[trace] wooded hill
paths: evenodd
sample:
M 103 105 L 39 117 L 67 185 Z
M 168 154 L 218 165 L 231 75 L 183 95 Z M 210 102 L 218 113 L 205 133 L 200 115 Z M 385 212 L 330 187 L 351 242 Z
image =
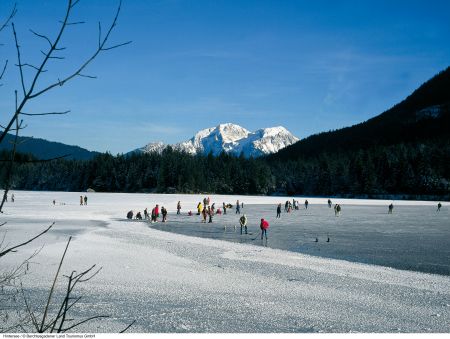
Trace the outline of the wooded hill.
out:
M 272 160 L 291 160 L 299 158 L 317 157 L 325 152 L 330 153 L 338 151 L 346 152 L 369 148 L 375 146 L 383 146 L 422 141 L 443 137 L 448 139 L 450 132 L 449 116 L 450 112 L 450 66 L 422 85 L 403 101 L 385 112 L 360 124 L 332 131 L 316 134 L 301 140 L 269 157 Z
M 399 194 L 406 195 L 436 195 L 448 199 L 450 195 L 450 68 L 447 68 L 422 85 L 403 101 L 385 112 L 367 121 L 350 127 L 311 136 L 296 143 L 266 158 L 274 173 L 285 180 L 280 185 L 289 193 L 297 194 L 334 195 L 367 195 L 371 196 Z

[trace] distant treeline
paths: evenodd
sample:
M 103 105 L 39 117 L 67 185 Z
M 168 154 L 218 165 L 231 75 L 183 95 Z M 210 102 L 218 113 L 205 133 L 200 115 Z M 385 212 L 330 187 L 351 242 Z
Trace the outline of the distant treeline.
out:
M 376 146 L 355 151 L 324 152 L 316 156 L 287 160 L 268 158 L 249 159 L 222 154 L 218 157 L 198 155 L 194 156 L 174 151 L 169 147 L 160 154 L 142 154 L 122 155 L 100 154 L 90 160 L 59 160 L 47 162 L 29 162 L 35 160 L 30 156 L 18 155 L 11 187 L 15 189 L 32 190 L 83 191 L 89 188 L 102 192 L 133 192 L 200 193 L 268 195 L 273 194 L 331 196 L 350 196 L 405 195 L 438 196 L 448 200 L 450 193 L 450 138 L 440 138 L 419 143 L 415 142 L 384 146 Z M 4 184 L 6 175 L 7 163 L 3 161 L 0 170 L 0 185 Z M 1 152 L 0 159 L 10 158 L 9 152 Z

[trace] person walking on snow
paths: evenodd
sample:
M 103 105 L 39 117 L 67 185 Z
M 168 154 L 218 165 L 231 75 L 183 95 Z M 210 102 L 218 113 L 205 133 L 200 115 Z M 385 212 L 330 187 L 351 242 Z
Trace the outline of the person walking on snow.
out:
M 165 207 L 163 205 L 161 208 L 162 218 L 162 222 L 166 222 L 167 218 L 167 211 Z
M 308 209 L 308 204 L 309 204 L 308 200 L 305 200 L 305 209 Z
M 178 200 L 177 207 L 177 214 L 180 214 L 181 206 L 180 200 L 179 202 Z
M 267 231 L 269 227 L 269 223 L 263 218 L 261 218 L 260 229 L 261 227 L 261 241 L 263 238 L 264 235 L 267 241 Z
M 87 204 L 88 199 L 86 195 L 84 197 L 84 205 L 88 205 Z
M 247 218 L 245 214 L 242 214 L 244 215 L 240 217 L 239 222 L 240 222 L 241 234 L 241 236 L 243 232 L 243 228 L 245 228 L 245 234 L 248 234 L 247 227 Z
M 240 214 L 240 207 L 239 200 L 237 200 L 236 207 L 236 214 Z
M 279 203 L 277 207 L 277 213 L 276 218 L 280 218 L 281 216 L 281 203 Z
M 202 214 L 202 222 L 205 223 L 206 223 L 206 216 L 207 214 L 206 207 L 204 207 L 201 214 Z
M 394 207 L 392 203 L 388 206 L 388 214 L 392 214 L 393 210 Z
M 156 207 L 154 207 L 151 212 L 151 223 L 153 223 L 157 222 L 156 211 Z
M 437 211 L 435 212 L 439 212 L 442 206 L 441 202 L 439 202 L 437 206 Z
M 341 213 L 341 208 L 340 204 L 336 204 L 335 209 L 335 216 L 339 216 Z
M 207 212 L 209 216 L 209 218 L 208 223 L 212 223 L 213 215 L 214 213 L 211 207 L 209 206 L 208 205 L 208 210 Z

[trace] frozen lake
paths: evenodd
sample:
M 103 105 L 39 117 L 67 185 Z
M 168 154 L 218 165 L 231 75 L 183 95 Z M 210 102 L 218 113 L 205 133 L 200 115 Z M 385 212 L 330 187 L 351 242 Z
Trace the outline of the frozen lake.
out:
M 247 214 L 250 235 L 240 235 L 239 216 L 234 209 L 229 211 L 227 215 L 215 215 L 212 224 L 201 224 L 199 215 L 190 217 L 183 215 L 169 214 L 167 223 L 154 223 L 151 227 L 162 230 L 200 237 L 211 238 L 270 247 L 319 256 L 334 258 L 424 272 L 450 275 L 450 218 L 449 209 L 443 209 L 437 214 L 435 206 L 395 206 L 393 214 L 387 214 L 387 205 L 342 205 L 343 210 L 339 217 L 335 217 L 333 209 L 323 204 L 309 204 L 308 209 L 301 205 L 300 209 L 289 213 L 284 213 L 284 208 L 280 219 L 276 219 L 276 205 L 245 205 L 241 212 Z M 263 217 L 270 222 L 269 237 L 267 243 L 259 238 L 259 220 Z
M 211 201 L 234 203 L 238 198 L 246 204 L 242 212 L 248 214 L 250 235 L 240 235 L 237 216 L 233 213 L 216 217 L 213 224 L 201 224 L 199 216 L 175 215 L 176 201 L 181 200 L 184 214 L 189 209 L 194 211 L 197 202 L 204 197 L 185 195 L 114 194 L 88 194 L 88 206 L 80 206 L 78 192 L 20 192 L 15 192 L 16 202 L 5 205 L 5 213 L 0 215 L 0 223 L 7 222 L 2 228 L 3 245 L 15 244 L 36 234 L 52 222 L 57 222 L 50 232 L 18 251 L 1 258 L 0 273 L 13 268 L 38 249 L 39 253 L 32 261 L 29 272 L 20 279 L 36 315 L 41 312 L 69 235 L 74 236 L 61 272 L 66 276 L 73 270 L 82 271 L 94 264 L 103 268 L 95 278 L 78 286 L 74 296 L 82 296 L 81 303 L 71 310 L 71 318 L 81 319 L 97 315 L 109 316 L 76 329 L 81 332 L 117 332 L 136 320 L 131 332 L 237 332 L 241 333 L 334 332 L 395 332 L 450 333 L 450 278 L 448 274 L 448 206 L 446 202 L 439 214 L 435 212 L 436 202 L 395 202 L 394 215 L 387 215 L 387 201 L 355 200 L 335 200 L 343 206 L 341 217 L 335 217 L 333 210 L 326 207 L 326 199 L 309 199 L 309 208 L 282 215 L 280 220 L 275 220 L 275 205 L 283 200 L 278 197 L 255 197 L 211 196 Z M 169 208 L 169 223 L 150 223 L 124 219 L 127 210 L 141 211 L 158 203 Z M 271 224 L 267 246 L 257 238 L 260 215 L 266 216 Z M 61 275 L 56 286 L 56 297 L 64 292 L 67 280 Z M 23 302 L 19 297 L 14 305 L 0 304 L 0 308 L 23 309 Z M 58 308 L 53 300 L 50 316 Z M 440 274 L 422 273 L 437 270 Z

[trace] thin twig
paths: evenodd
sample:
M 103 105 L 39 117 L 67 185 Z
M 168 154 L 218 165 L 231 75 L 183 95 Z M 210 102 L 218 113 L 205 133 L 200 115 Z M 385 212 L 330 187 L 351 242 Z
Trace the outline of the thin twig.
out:
M 5 202 L 7 198 L 7 195 L 10 188 L 12 175 L 13 175 L 14 160 L 16 155 L 16 151 L 18 142 L 18 135 L 20 128 L 22 124 L 22 120 L 19 124 L 18 117 L 17 115 L 15 120 L 16 124 L 15 133 L 14 139 L 13 146 L 11 153 L 11 156 L 8 169 L 7 170 L 6 179 L 4 185 L 4 193 L 3 198 L 0 204 L 0 213 L 2 210 Z M 17 109 L 17 91 L 15 91 L 15 103 Z
M 18 65 L 20 72 L 20 77 L 23 93 L 23 94 L 26 98 L 26 93 L 24 77 L 23 72 L 21 59 L 20 48 L 18 42 L 17 34 L 15 28 L 14 23 L 10 24 L 12 25 L 13 32 L 15 43 L 17 54 L 18 61 Z
M 54 226 L 55 222 L 53 222 L 49 227 L 34 237 L 20 244 L 10 248 L 1 252 L 0 253 L 0 258 L 10 252 L 16 252 L 16 249 L 21 247 L 31 242 L 41 236 L 47 232 Z
M 6 28 L 9 22 L 10 22 L 17 12 L 17 8 L 16 10 L 17 4 L 15 3 L 13 8 L 9 16 L 2 26 L 0 28 L 0 32 L 5 28 Z
M 6 71 L 6 70 L 8 63 L 8 59 L 7 61 L 6 59 L 5 64 L 2 71 L 0 75 L 0 79 L 2 79 Z
M 32 116 L 36 116 L 53 115 L 62 115 L 67 114 L 71 112 L 71 110 L 66 110 L 68 111 L 58 112 L 54 112 L 36 113 L 32 113 L 20 112 L 21 115 Z
M 62 257 L 59 264 L 58 269 L 55 276 L 49 295 L 42 320 L 40 328 L 40 329 L 41 334 L 44 327 L 44 326 L 48 310 L 51 300 L 52 296 L 60 270 L 64 260 L 68 247 L 72 238 L 70 236 Z
M 19 128 L 19 130 L 25 129 L 27 126 L 27 125 L 24 126 Z M 14 128 L 10 128 L 9 131 L 15 131 L 18 129 Z M 1 128 L 5 129 L 6 127 L 0 124 L 0 128 Z
M 32 321 L 34 328 L 35 326 L 36 331 L 39 331 L 39 326 L 36 318 L 33 312 L 29 306 L 22 286 L 21 284 L 21 289 L 23 297 L 27 311 Z
M 67 26 L 72 25 L 78 25 L 87 23 L 84 21 L 78 21 L 80 22 L 67 22 L 66 24 Z M 58 22 L 62 23 L 61 21 Z
M 71 329 L 76 327 L 82 324 L 90 321 L 95 319 L 104 318 L 109 318 L 110 316 L 101 315 L 99 316 L 95 316 L 88 318 L 73 325 L 67 328 L 62 329 L 61 332 L 64 333 Z
M 26 66 L 32 68 L 36 70 L 39 70 L 39 68 L 31 64 L 25 63 L 21 65 L 15 64 L 15 66 Z M 42 73 L 47 72 L 47 70 L 42 70 Z
M 37 33 L 31 29 L 29 29 L 30 31 L 31 32 L 38 37 L 45 39 L 49 44 L 51 46 L 52 46 L 52 42 L 51 41 L 47 36 L 40 34 Z
M 119 333 L 123 333 L 127 331 L 136 321 L 137 320 L 133 320 L 133 322 L 129 324 L 126 328 L 119 332 Z

